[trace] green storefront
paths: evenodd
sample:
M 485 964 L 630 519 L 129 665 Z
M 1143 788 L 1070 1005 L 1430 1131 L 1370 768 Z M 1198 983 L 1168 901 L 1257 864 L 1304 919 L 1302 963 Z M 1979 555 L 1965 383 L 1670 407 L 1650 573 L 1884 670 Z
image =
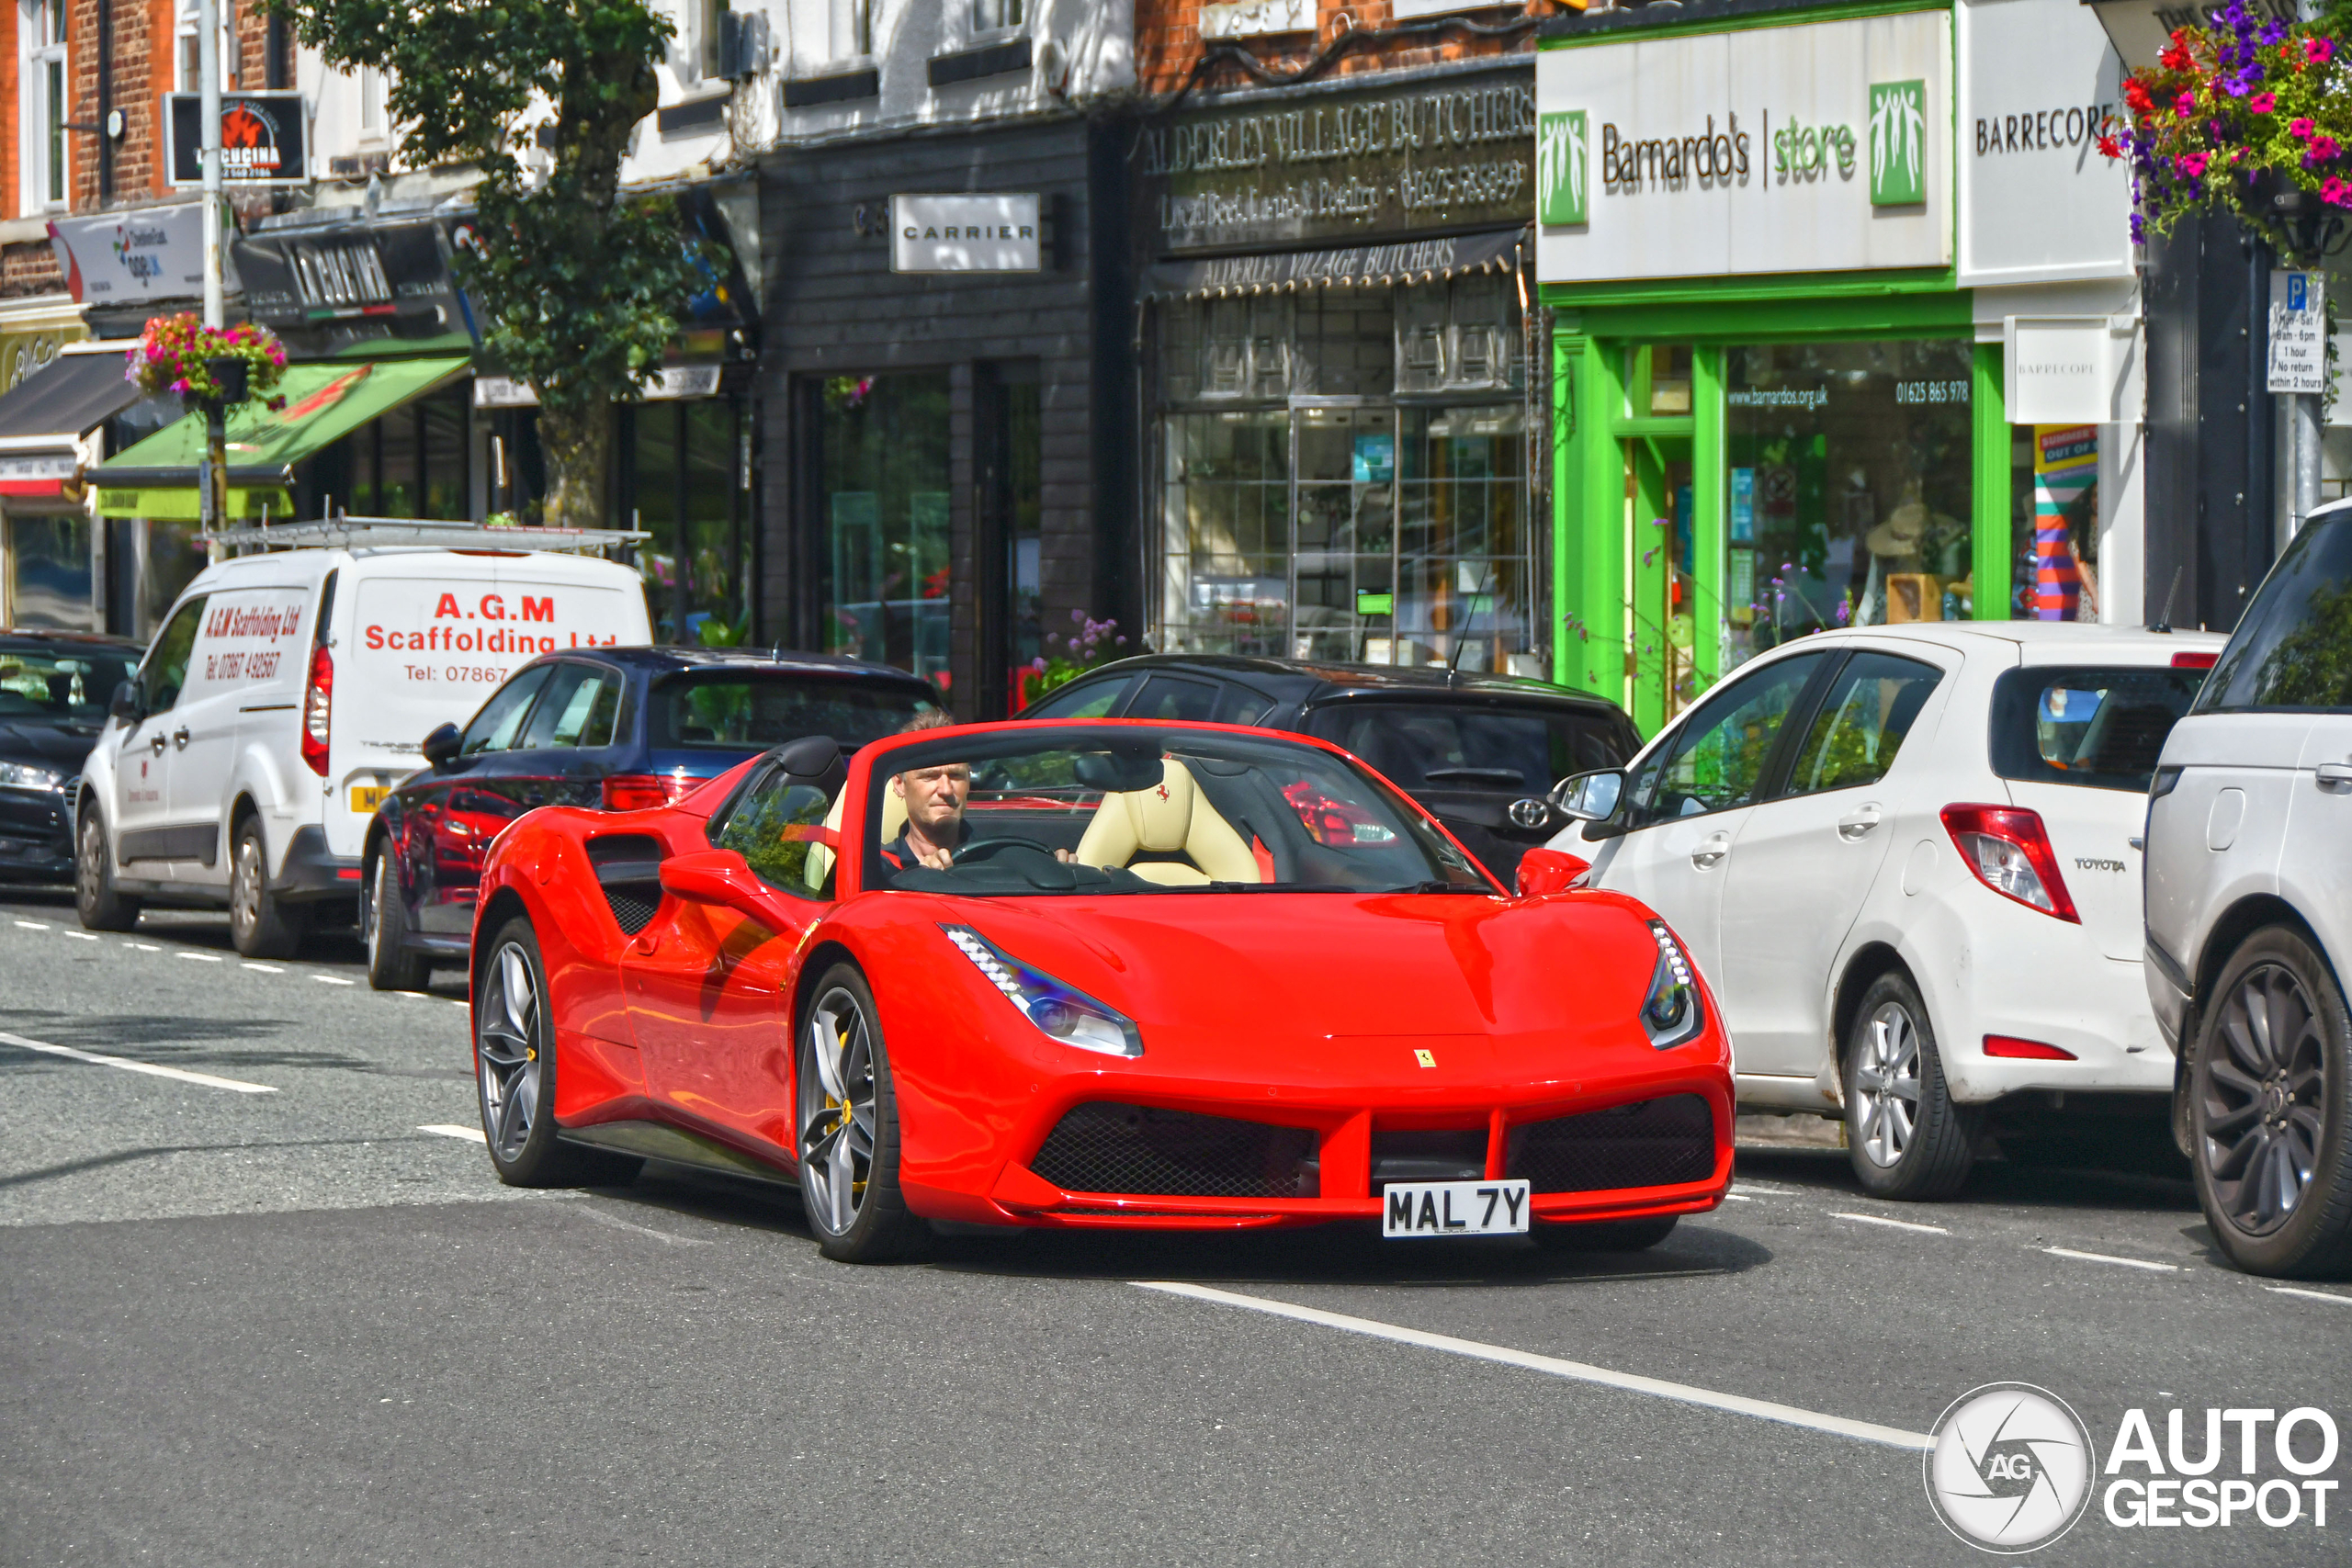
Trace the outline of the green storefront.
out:
M 1849 624 L 2007 616 L 2012 550 L 2011 434 L 2005 418 L 2000 344 L 1976 342 L 1969 293 L 1954 283 L 1953 15 L 1946 6 L 1741 7 L 1735 2 L 1698 19 L 1653 21 L 1642 11 L 1553 31 L 1538 62 L 1538 270 L 1542 303 L 1553 311 L 1555 678 L 1623 701 L 1647 734 L 1733 666 L 1792 637 Z

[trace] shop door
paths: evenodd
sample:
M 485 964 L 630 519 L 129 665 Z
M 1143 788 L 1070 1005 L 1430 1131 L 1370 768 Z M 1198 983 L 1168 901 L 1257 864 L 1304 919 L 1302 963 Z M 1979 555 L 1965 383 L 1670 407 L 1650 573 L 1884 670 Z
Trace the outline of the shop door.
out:
M 1635 436 L 1621 442 L 1624 478 L 1628 600 L 1626 615 L 1633 717 L 1645 734 L 1654 733 L 1686 709 L 1701 693 L 1694 654 L 1697 597 L 1702 591 L 1695 549 L 1692 443 L 1688 437 Z

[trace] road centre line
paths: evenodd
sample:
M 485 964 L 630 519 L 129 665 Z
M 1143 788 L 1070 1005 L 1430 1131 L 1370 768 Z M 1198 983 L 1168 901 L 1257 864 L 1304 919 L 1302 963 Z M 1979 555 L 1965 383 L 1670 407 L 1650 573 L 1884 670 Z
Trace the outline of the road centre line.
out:
M 416 1129 L 420 1132 L 452 1138 L 469 1141 L 486 1146 L 487 1141 L 486 1136 L 481 1129 L 456 1124 L 438 1123 L 421 1125 Z
M 31 1051 L 54 1055 L 89 1064 L 106 1066 L 189 1083 L 249 1094 L 278 1093 L 275 1087 L 249 1083 L 169 1066 L 82 1051 L 74 1048 L 40 1042 L 0 1031 L 0 1043 Z
M 2152 1271 L 2180 1271 L 2179 1266 L 2171 1264 L 2089 1252 L 2056 1247 L 2046 1247 L 2041 1249 L 2050 1255 L 2111 1265 L 2121 1266 Z
M 224 961 L 220 955 L 185 951 L 181 951 L 175 955 L 182 960 L 192 961 L 220 963 Z
M 88 932 L 73 931 L 67 931 L 62 933 L 72 939 L 96 942 L 102 940 L 96 934 Z
M 1750 1195 L 1726 1191 L 1724 1196 L 1728 1201 L 1755 1201 Z
M 273 974 L 281 974 L 286 971 L 280 966 L 251 961 L 244 961 L 241 966 L 246 969 Z
M 1949 1235 L 1952 1233 L 1946 1227 L 1904 1221 L 1851 1212 L 1830 1212 L 1830 1217 L 1921 1233 Z
M 2264 1287 L 2267 1292 L 2302 1298 L 2326 1301 L 2341 1305 L 2352 1306 L 2352 1296 L 2288 1286 L 2268 1285 Z
M 17 919 L 13 922 L 17 928 L 38 931 L 46 931 L 51 929 L 48 924 L 22 919 Z
M 1267 1314 L 1301 1322 L 1611 1388 L 1913 1451 L 1925 1451 L 1933 1440 L 1927 1435 L 1740 1395 L 1713 1391 L 1510 1348 L 1185 1282 L 1130 1281 L 1140 1289 Z
M 122 944 L 139 951 L 152 953 L 162 952 L 161 948 L 154 945 L 132 942 L 126 940 Z
M 345 978 L 319 974 L 315 974 L 310 976 L 314 982 L 346 987 L 356 985 L 355 981 Z

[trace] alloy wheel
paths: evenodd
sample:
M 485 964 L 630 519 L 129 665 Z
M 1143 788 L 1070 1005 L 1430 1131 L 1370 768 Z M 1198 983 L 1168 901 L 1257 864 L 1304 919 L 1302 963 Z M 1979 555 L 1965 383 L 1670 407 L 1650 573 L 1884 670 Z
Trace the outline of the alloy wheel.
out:
M 375 877 L 368 878 L 368 890 L 358 900 L 359 931 L 363 947 L 371 964 L 377 962 L 379 933 L 378 905 L 384 862 L 379 858 Z
M 1895 1002 L 1882 1005 L 1871 1017 L 1862 1057 L 1854 1075 L 1854 1089 L 1862 1101 L 1860 1148 L 1875 1166 L 1889 1168 L 1900 1163 L 1911 1143 L 1921 1099 L 1919 1036 L 1908 1010 Z
M 535 1123 L 542 1077 L 538 1038 L 543 1009 L 534 969 L 521 945 L 510 942 L 498 949 L 491 964 L 488 984 L 478 1006 L 477 1049 L 485 1127 L 492 1151 L 503 1161 L 519 1159 Z
M 231 910 L 232 924 L 241 932 L 251 933 L 260 920 L 264 877 L 261 846 L 256 837 L 240 837 L 235 852 L 232 883 Z
M 2325 1043 L 2317 1010 L 2300 978 L 2284 964 L 2263 964 L 2248 971 L 2222 1001 L 2218 1031 L 2209 1040 L 2199 1151 L 2216 1202 L 2233 1224 L 2250 1235 L 2266 1235 L 2287 1224 L 2312 1183 L 2322 1134 Z
M 808 1016 L 807 1051 L 815 1079 L 804 1070 L 798 1090 L 800 1171 L 811 1214 L 837 1236 L 850 1231 L 867 1195 L 875 1152 L 876 1093 L 872 1041 L 863 1009 L 848 990 L 836 986 L 820 998 Z

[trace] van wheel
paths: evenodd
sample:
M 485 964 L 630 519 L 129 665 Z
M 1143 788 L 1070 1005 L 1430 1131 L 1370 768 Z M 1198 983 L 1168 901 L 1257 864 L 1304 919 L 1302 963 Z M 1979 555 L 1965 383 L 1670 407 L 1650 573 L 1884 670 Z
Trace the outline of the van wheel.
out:
M 2258 931 L 2234 953 L 2207 1002 L 2190 1080 L 2195 1180 L 2207 1222 L 2224 1255 L 2247 1272 L 2278 1277 L 2336 1278 L 2352 1271 L 2352 1026 L 2342 990 L 2327 961 L 2300 931 L 2274 926 Z
M 283 903 L 268 888 L 263 832 L 258 817 L 248 816 L 236 829 L 232 852 L 230 918 L 232 943 L 238 953 L 248 958 L 283 958 L 296 955 L 308 925 L 307 910 Z
M 1850 1162 L 1864 1190 L 1890 1201 L 1924 1201 L 1950 1196 L 1962 1186 L 1973 1166 L 1974 1113 L 1951 1101 L 1927 1010 L 1909 977 L 1898 972 L 1881 976 L 1865 992 L 1849 1032 L 1844 1065 Z
M 126 932 L 135 927 L 141 908 L 139 899 L 118 893 L 113 880 L 112 857 L 106 831 L 96 808 L 84 814 L 77 835 L 75 872 L 75 901 L 78 917 L 85 930 Z
M 369 985 L 377 990 L 418 991 L 428 987 L 432 965 L 424 957 L 402 951 L 408 930 L 407 913 L 390 844 L 383 846 L 373 862 L 368 892 L 359 902 Z

